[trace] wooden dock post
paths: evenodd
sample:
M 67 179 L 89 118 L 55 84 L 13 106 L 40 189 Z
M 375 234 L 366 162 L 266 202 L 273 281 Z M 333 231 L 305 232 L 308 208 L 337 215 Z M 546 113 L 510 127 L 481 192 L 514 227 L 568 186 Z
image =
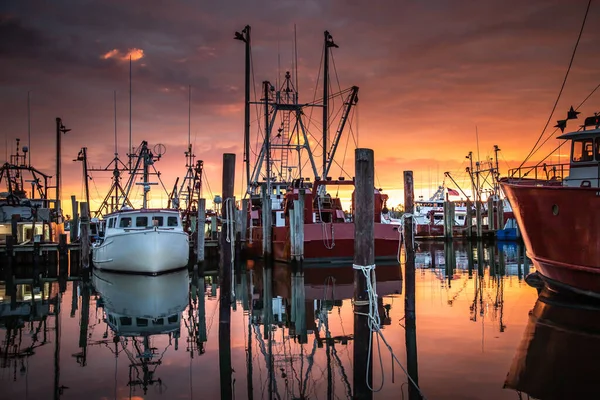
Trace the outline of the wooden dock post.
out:
M 488 230 L 490 231 L 494 231 L 496 230 L 495 217 L 496 214 L 494 210 L 495 207 L 494 207 L 496 203 L 492 195 L 488 198 L 487 205 Z
M 197 235 L 196 240 L 196 263 L 198 267 L 198 271 L 202 276 L 204 273 L 205 252 L 206 218 L 206 199 L 202 198 L 198 199 L 197 222 L 197 227 L 196 231 Z
M 444 229 L 444 236 L 445 240 L 452 240 L 453 236 L 453 231 L 455 215 L 455 203 L 448 201 L 444 201 L 444 223 L 443 227 Z
M 482 232 L 483 227 L 482 214 L 482 202 L 478 200 L 478 201 L 475 202 L 476 222 L 476 235 L 477 239 L 481 239 L 483 235 Z
M 58 251 L 59 253 L 59 276 L 67 272 L 68 268 L 68 257 L 67 234 L 60 234 L 59 237 Z
M 496 220 L 498 230 L 504 229 L 504 223 L 505 225 L 504 216 L 504 203 L 502 199 L 498 199 L 496 203 L 497 203 L 496 208 L 497 216 Z
M 18 244 L 18 223 L 20 219 L 20 215 L 18 214 L 13 214 L 11 217 L 11 235 L 13 239 L 13 244 Z
M 374 276 L 374 194 L 374 153 L 372 149 L 357 148 L 355 152 L 355 198 L 354 223 L 355 227 L 354 238 L 354 340 L 361 346 L 354 346 L 353 362 L 354 368 L 353 375 L 354 399 L 372 399 L 372 391 L 368 388 L 372 381 L 372 333 L 369 323 L 369 308 L 370 300 L 366 278 L 363 270 L 369 274 L 371 280 Z
M 231 243 L 226 239 L 235 240 L 235 228 L 234 224 L 235 218 L 235 203 L 231 208 L 229 202 L 234 202 L 235 154 L 224 153 L 223 158 L 222 191 L 222 197 L 223 201 L 221 209 L 222 215 L 222 223 L 220 239 L 221 268 L 220 269 L 220 295 L 219 318 L 219 361 L 221 384 L 221 398 L 232 399 L 232 393 L 231 336 L 231 307 L 232 295 L 231 291 L 232 271 L 232 254 Z M 234 210 L 232 214 L 231 209 Z
M 270 263 L 272 259 L 272 203 L 270 195 L 268 191 L 269 185 L 265 183 L 262 187 L 262 219 L 263 241 L 262 240 L 263 248 L 263 257 L 266 263 Z
M 89 236 L 90 229 L 89 206 L 87 202 L 80 202 L 80 211 L 81 231 L 80 235 L 81 239 L 80 241 L 81 245 L 81 265 L 83 270 L 89 269 L 90 265 L 90 234 Z
M 11 276 L 12 274 L 12 270 L 14 262 L 14 244 L 16 240 L 15 239 L 12 235 L 10 235 L 6 237 L 6 261 L 7 271 L 10 271 Z M 6 279 L 7 281 L 8 279 L 8 275 Z
M 217 234 L 218 230 L 217 217 L 216 215 L 212 215 L 211 218 L 211 240 L 216 240 L 218 235 Z
M 466 235 L 469 240 L 473 235 L 473 223 L 472 202 L 468 199 L 467 198 L 466 205 L 466 215 L 465 219 Z
M 292 239 L 292 261 L 295 265 L 296 268 L 301 268 L 304 257 L 304 194 L 302 188 L 297 199 L 293 201 L 293 211 L 290 215 L 291 219 L 290 224 L 292 229 L 291 233 Z
M 407 373 L 418 386 L 417 338 L 416 340 L 416 310 L 415 257 L 413 217 L 410 217 L 414 214 L 414 188 L 413 171 L 404 171 L 404 203 L 405 213 L 411 216 L 404 218 L 404 237 L 406 255 L 405 270 L 405 340 L 407 355 Z M 409 399 L 420 399 L 419 388 L 409 383 Z M 432 251 L 432 260 L 435 259 L 435 251 Z
M 33 252 L 32 256 L 33 272 L 33 283 L 34 287 L 40 284 L 39 280 L 40 276 L 40 242 L 38 237 L 37 239 L 33 232 Z
M 73 243 L 77 240 L 78 236 L 79 224 L 79 209 L 75 194 L 71 196 L 72 210 L 72 216 L 70 230 L 70 242 Z

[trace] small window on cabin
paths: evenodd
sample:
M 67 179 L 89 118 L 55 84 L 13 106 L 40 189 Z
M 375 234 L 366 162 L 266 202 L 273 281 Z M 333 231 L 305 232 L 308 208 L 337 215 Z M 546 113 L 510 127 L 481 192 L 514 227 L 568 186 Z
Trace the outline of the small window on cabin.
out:
M 142 216 L 144 217 L 137 217 L 136 220 L 136 227 L 146 227 L 148 224 L 148 217 L 146 216 Z
M 164 220 L 165 219 L 161 216 L 153 216 L 152 219 L 152 226 L 163 226 Z
M 120 220 L 119 227 L 123 228 L 130 227 L 131 227 L 131 222 L 132 222 L 130 217 L 122 217 Z
M 114 218 L 110 218 L 108 222 L 108 228 L 113 228 L 114 224 Z
M 169 216 L 167 222 L 169 227 L 174 227 L 178 226 L 178 222 L 177 217 Z
M 587 139 L 573 140 L 572 151 L 572 162 L 580 162 L 593 161 L 594 159 L 593 139 L 589 138 Z
M 90 224 L 90 232 L 93 236 L 94 235 L 98 234 L 98 226 L 95 224 Z
M 136 325 L 139 327 L 144 327 L 148 326 L 148 319 L 144 318 L 136 318 Z
M 600 161 L 600 137 L 597 137 L 595 140 L 595 148 L 596 160 L 599 161 Z
M 152 321 L 153 325 L 158 326 L 163 326 L 164 324 L 164 319 L 162 318 L 157 318 Z
M 128 317 L 120 317 L 120 324 L 123 326 L 128 326 L 132 325 L 132 318 Z
M 171 324 L 176 323 L 178 320 L 178 315 L 173 315 L 168 317 L 168 323 Z

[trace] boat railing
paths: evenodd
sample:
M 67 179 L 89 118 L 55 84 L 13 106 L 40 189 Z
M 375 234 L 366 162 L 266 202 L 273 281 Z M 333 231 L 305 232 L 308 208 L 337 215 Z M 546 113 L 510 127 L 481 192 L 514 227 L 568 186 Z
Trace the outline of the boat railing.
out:
M 563 180 L 569 175 L 569 169 L 570 165 L 568 163 L 556 164 L 551 164 L 543 163 L 532 166 L 523 166 L 518 168 L 510 169 L 508 172 L 508 176 L 510 180 L 517 180 L 526 179 L 529 181 L 533 180 L 537 182 L 551 184 L 561 184 Z

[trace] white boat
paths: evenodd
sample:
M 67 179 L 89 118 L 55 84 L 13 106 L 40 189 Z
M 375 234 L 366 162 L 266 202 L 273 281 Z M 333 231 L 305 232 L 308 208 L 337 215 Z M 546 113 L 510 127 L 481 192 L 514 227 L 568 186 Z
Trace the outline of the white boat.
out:
M 182 268 L 187 266 L 189 254 L 189 235 L 184 232 L 179 212 L 171 209 L 152 209 L 130 210 L 125 209 L 105 216 L 106 224 L 103 240 L 93 247 L 92 253 L 94 266 L 99 269 L 112 271 L 156 274 Z
M 144 140 L 139 148 L 138 153 L 138 160 L 130 177 L 120 210 L 104 216 L 105 227 L 104 236 L 100 241 L 94 243 L 92 249 L 92 260 L 95 267 L 103 270 L 154 275 L 187 267 L 189 256 L 189 236 L 184 230 L 179 212 L 175 209 L 163 208 L 154 209 L 148 208 L 147 194 L 150 190 L 149 174 L 149 167 L 154 163 L 155 157 Z M 137 174 L 143 175 L 141 184 L 144 188 L 142 209 L 135 209 L 125 206 L 126 199 Z M 143 173 L 137 173 L 143 163 Z

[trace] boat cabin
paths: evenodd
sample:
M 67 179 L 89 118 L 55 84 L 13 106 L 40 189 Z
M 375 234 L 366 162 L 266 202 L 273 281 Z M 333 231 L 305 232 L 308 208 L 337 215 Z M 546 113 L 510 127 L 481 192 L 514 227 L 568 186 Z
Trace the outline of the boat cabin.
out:
M 106 230 L 115 229 L 143 229 L 155 227 L 164 228 L 169 228 L 173 229 L 177 228 L 181 228 L 181 219 L 177 211 L 170 211 L 158 209 L 157 210 L 148 209 L 144 210 L 123 211 L 106 216 Z
M 581 130 L 564 134 L 557 138 L 571 141 L 569 168 L 569 175 L 563 178 L 563 185 L 571 187 L 600 187 L 600 115 L 586 118 L 585 122 Z

